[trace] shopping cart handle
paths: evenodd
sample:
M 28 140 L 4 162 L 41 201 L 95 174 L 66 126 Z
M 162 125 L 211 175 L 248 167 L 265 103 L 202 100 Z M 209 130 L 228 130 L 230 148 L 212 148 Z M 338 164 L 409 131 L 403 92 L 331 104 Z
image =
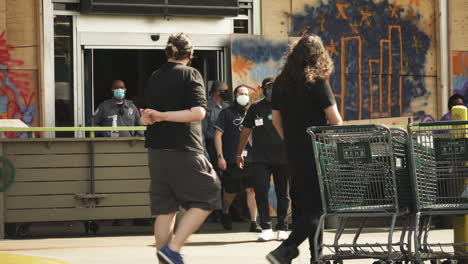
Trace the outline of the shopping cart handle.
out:
M 468 120 L 459 120 L 455 121 L 445 121 L 427 122 L 411 123 L 410 122 L 409 127 L 414 127 L 418 126 L 420 127 L 437 126 L 441 126 L 460 125 L 468 125 Z
M 342 130 L 344 131 L 350 129 L 360 129 L 379 128 L 383 128 L 388 129 L 386 126 L 378 124 L 362 124 L 360 125 L 353 125 L 333 126 L 314 126 L 307 129 L 307 133 L 311 134 L 324 131 L 333 130 L 335 131 Z

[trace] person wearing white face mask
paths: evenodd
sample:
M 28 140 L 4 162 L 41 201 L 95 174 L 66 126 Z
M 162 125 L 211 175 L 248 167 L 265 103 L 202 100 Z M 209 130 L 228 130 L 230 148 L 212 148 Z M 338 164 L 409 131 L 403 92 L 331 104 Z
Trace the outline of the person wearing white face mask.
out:
M 250 99 L 248 88 L 241 86 L 237 86 L 233 91 L 235 98 L 233 105 L 222 110 L 215 124 L 215 145 L 218 161 L 218 166 L 223 173 L 221 178 L 224 191 L 223 198 L 223 210 L 221 218 L 221 223 L 225 229 L 232 230 L 232 220 L 229 214 L 229 210 L 236 196 L 244 188 L 247 195 L 247 203 L 249 208 L 251 224 L 249 230 L 251 232 L 261 232 L 261 227 L 256 223 L 257 209 L 252 180 L 248 172 L 249 168 L 245 167 L 242 169 L 237 167 L 236 162 L 236 154 L 243 122 Z M 248 147 L 243 155 L 248 157 Z
M 113 98 L 106 100 L 99 105 L 93 115 L 92 126 L 99 126 L 108 127 L 117 126 L 115 127 L 124 126 L 142 126 L 140 119 L 140 114 L 134 103 L 130 100 L 125 99 L 125 94 L 127 90 L 125 83 L 121 80 L 114 80 L 112 84 L 112 90 Z M 144 136 L 143 131 L 119 131 L 115 136 L 124 137 L 140 137 Z M 107 137 L 112 136 L 112 132 L 108 132 L 98 133 L 98 136 L 102 136 Z

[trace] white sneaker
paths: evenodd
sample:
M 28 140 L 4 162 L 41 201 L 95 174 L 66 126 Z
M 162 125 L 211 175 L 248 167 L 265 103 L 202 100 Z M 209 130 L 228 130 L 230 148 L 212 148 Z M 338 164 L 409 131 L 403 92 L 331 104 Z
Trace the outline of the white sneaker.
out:
M 282 230 L 278 230 L 280 231 L 277 231 L 277 240 L 280 241 L 286 240 L 289 236 L 287 232 Z
M 258 237 L 258 241 L 270 241 L 274 239 L 275 237 L 274 233 L 272 229 L 265 229 L 267 230 L 262 230 L 262 232 Z

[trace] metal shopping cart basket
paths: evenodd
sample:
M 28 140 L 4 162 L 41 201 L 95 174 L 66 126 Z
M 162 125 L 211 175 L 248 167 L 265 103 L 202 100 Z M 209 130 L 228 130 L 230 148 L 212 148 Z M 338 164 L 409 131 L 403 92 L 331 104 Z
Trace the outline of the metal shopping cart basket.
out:
M 447 122 L 415 123 L 408 126 L 412 175 L 415 192 L 415 221 L 414 225 L 415 257 L 416 262 L 421 262 L 425 260 L 431 260 L 434 264 L 437 260 L 446 259 L 445 263 L 449 263 L 453 260 L 468 260 L 468 253 L 464 248 L 468 245 L 467 241 L 455 243 L 430 243 L 428 240 L 432 216 L 441 215 L 459 215 L 468 214 L 468 121 L 449 121 Z
M 412 200 L 407 154 L 407 134 L 403 129 L 391 128 L 381 125 L 356 125 L 354 126 L 312 127 L 307 130 L 312 138 L 324 212 L 320 219 L 315 238 L 315 246 L 316 250 L 314 258 L 317 263 L 327 263 L 331 261 L 335 263 L 341 263 L 347 259 L 375 259 L 377 263 L 398 263 L 407 260 L 410 243 L 406 242 L 407 229 L 403 228 L 399 241 L 394 243 L 394 234 L 397 218 L 407 216 L 410 211 Z M 391 222 L 387 239 L 380 243 L 359 243 L 358 240 L 364 229 L 368 218 L 384 216 L 391 217 Z M 323 229 L 326 217 L 332 215 L 338 216 L 339 222 L 333 244 L 327 244 L 319 241 L 319 235 Z M 355 234 L 352 243 L 339 243 L 345 228 L 346 220 L 351 217 L 363 217 L 364 219 Z

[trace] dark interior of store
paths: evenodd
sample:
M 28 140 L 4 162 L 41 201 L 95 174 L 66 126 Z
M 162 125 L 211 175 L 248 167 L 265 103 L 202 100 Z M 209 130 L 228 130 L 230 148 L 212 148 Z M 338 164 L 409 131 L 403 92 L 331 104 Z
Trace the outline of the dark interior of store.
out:
M 146 81 L 153 72 L 166 62 L 165 54 L 163 50 L 142 50 L 120 49 L 98 49 L 94 51 L 93 75 L 94 87 L 94 110 L 103 101 L 112 97 L 111 90 L 112 80 L 123 80 L 127 88 L 126 98 L 132 100 L 137 106 L 141 105 L 142 96 L 145 86 Z M 191 66 L 198 69 L 207 81 L 216 79 L 217 66 L 216 51 L 210 51 L 202 50 L 200 51 L 195 51 Z

